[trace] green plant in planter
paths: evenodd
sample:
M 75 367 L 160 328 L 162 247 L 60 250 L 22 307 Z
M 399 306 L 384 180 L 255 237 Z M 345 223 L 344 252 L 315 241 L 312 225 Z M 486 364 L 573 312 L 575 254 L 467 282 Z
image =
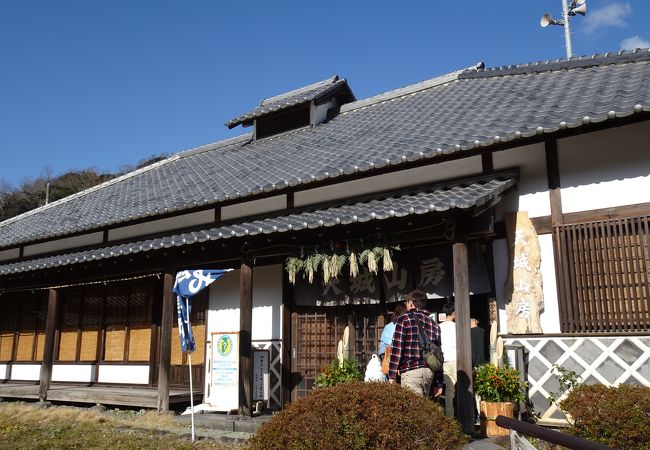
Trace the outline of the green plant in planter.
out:
M 315 388 L 327 387 L 331 387 L 341 383 L 356 380 L 363 380 L 363 376 L 358 367 L 356 361 L 344 359 L 341 365 L 338 360 L 334 359 L 331 364 L 320 372 L 316 378 L 315 383 Z
M 474 388 L 475 392 L 483 401 L 490 402 L 520 402 L 525 400 L 525 393 L 528 383 L 520 380 L 520 374 L 518 370 L 509 367 L 501 368 L 495 366 L 491 364 L 485 364 L 478 367 L 474 370 Z

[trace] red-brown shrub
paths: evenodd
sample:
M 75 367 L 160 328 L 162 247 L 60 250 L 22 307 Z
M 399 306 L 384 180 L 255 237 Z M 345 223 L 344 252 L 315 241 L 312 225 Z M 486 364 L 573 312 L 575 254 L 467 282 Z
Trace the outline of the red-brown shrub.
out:
M 615 388 L 598 385 L 580 385 L 572 390 L 564 401 L 560 403 L 561 408 L 570 414 L 575 423 L 570 431 L 577 436 L 624 450 L 650 450 L 650 418 L 646 413 L 650 408 L 650 387 L 623 385 Z
M 444 416 L 443 410 L 432 401 L 397 385 L 390 385 L 386 383 L 366 383 L 353 381 L 315 390 L 307 396 L 292 403 L 261 426 L 249 443 L 252 449 L 443 449 L 460 449 L 468 441 L 456 420 Z

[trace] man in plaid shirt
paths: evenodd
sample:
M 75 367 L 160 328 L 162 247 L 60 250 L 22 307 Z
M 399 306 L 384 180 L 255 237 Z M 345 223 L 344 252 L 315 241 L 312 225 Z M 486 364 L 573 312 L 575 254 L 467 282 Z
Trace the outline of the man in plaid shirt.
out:
M 438 324 L 431 319 L 428 312 L 424 309 L 426 304 L 426 295 L 417 289 L 408 294 L 405 304 L 408 311 L 398 317 L 392 342 L 388 377 L 390 383 L 394 383 L 398 370 L 401 375 L 401 384 L 421 395 L 428 396 L 433 379 L 433 373 L 422 358 L 418 335 L 418 317 L 420 326 L 432 341 L 440 346 L 440 330 Z

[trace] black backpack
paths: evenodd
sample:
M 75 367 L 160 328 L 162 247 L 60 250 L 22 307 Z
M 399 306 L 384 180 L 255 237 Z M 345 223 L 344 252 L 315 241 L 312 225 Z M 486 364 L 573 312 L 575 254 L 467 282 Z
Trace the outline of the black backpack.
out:
M 414 313 L 416 320 L 416 324 L 418 331 L 419 344 L 421 349 L 421 357 L 424 361 L 429 369 L 433 371 L 442 370 L 444 359 L 441 347 L 429 339 L 428 335 L 420 326 L 420 318 L 418 313 Z

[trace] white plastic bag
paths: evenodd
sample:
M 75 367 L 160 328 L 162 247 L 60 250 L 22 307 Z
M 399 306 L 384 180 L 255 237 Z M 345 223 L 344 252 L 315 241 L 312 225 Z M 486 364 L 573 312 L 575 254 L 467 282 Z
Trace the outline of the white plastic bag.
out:
M 386 376 L 382 373 L 381 363 L 377 355 L 373 354 L 370 360 L 367 365 L 364 381 L 368 382 L 371 381 L 386 381 Z

